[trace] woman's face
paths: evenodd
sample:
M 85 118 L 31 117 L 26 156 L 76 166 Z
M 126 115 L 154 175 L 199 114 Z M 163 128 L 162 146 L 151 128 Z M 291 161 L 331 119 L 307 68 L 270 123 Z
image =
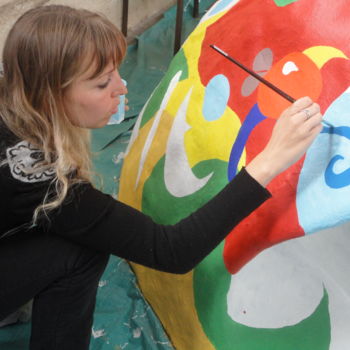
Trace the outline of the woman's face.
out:
M 64 103 L 68 117 L 74 125 L 91 129 L 103 127 L 107 124 L 111 116 L 118 111 L 118 105 L 120 101 L 119 96 L 127 93 L 127 89 L 124 85 L 118 72 L 111 62 L 100 75 L 93 79 L 90 79 L 95 67 L 93 67 L 76 79 L 68 88 L 65 94 Z

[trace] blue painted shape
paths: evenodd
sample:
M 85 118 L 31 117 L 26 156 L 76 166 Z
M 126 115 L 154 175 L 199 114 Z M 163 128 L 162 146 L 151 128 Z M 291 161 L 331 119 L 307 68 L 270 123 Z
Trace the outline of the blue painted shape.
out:
M 232 148 L 229 161 L 228 168 L 228 179 L 231 181 L 237 173 L 237 169 L 238 163 L 242 155 L 243 150 L 248 138 L 250 134 L 257 124 L 259 124 L 263 120 L 267 118 L 261 113 L 257 104 L 255 104 L 245 119 L 242 125 L 235 141 Z
M 203 110 L 202 110 L 204 117 L 207 121 L 211 121 L 219 119 L 223 114 L 227 106 L 227 104 L 230 94 L 230 86 L 229 81 L 224 75 L 220 74 L 213 77 L 208 84 L 205 90 L 204 102 L 203 105 Z
M 339 174 L 336 174 L 333 169 L 333 168 L 335 164 L 338 160 L 342 160 L 345 158 L 344 157 L 340 155 L 336 155 L 336 156 L 332 158 L 329 164 L 326 169 L 325 175 L 325 179 L 326 183 L 329 187 L 337 189 L 338 188 L 347 187 L 350 183 L 350 168 L 344 171 Z
M 325 171 L 325 181 L 328 186 L 335 189 L 345 187 L 350 185 L 350 167 L 344 171 L 338 174 L 334 171 L 335 163 L 339 160 L 344 160 L 344 157 L 340 155 L 335 155 L 331 160 Z M 331 130 L 328 128 L 332 133 L 337 135 L 347 137 L 350 141 L 350 127 L 344 126 L 342 127 L 337 127 Z M 324 128 L 322 131 L 323 133 L 328 132 Z
M 233 2 L 232 0 L 221 0 L 223 1 L 219 1 L 210 11 L 209 9 L 208 17 L 214 16 L 215 15 L 225 9 L 229 4 Z
M 305 233 L 308 234 L 330 227 L 340 224 L 350 219 L 350 176 L 349 172 L 350 152 L 350 118 L 348 108 L 350 104 L 350 92 L 345 92 L 334 101 L 325 113 L 324 119 L 330 121 L 335 128 L 324 127 L 321 133 L 313 143 L 307 152 L 298 182 L 296 202 L 299 222 Z

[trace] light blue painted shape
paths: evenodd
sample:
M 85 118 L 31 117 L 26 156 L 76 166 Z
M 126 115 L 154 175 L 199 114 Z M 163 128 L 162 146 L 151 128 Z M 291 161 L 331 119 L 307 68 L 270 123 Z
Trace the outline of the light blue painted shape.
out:
M 125 116 L 125 95 L 121 95 L 119 96 L 120 100 L 118 107 L 118 111 L 111 116 L 109 121 L 108 124 L 108 125 L 119 124 L 124 120 Z M 123 84 L 126 86 L 127 86 L 127 82 L 123 79 L 122 80 Z
M 208 84 L 205 90 L 205 93 L 203 107 L 203 113 L 204 117 L 207 121 L 211 121 L 219 119 L 223 114 L 227 106 L 227 104 L 230 94 L 230 86 L 229 81 L 224 75 L 220 74 L 213 77 Z
M 210 9 L 207 15 L 209 17 L 213 16 L 225 9 L 229 4 L 233 2 L 236 3 L 236 1 L 230 0 L 221 0 L 223 1 L 219 1 L 211 10 Z
M 306 155 L 303 167 L 301 171 L 297 188 L 297 196 L 296 200 L 299 222 L 306 234 L 309 234 L 322 229 L 340 224 L 350 219 L 350 187 L 344 179 L 344 171 L 346 175 L 350 167 L 350 140 L 345 131 L 350 125 L 350 93 L 347 91 L 337 98 L 328 109 L 323 118 L 331 122 L 334 128 L 324 127 L 321 133 L 311 146 Z

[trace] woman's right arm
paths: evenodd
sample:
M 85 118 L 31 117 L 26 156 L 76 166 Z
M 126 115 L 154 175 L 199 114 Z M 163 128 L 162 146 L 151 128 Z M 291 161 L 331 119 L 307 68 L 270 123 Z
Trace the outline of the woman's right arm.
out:
M 96 250 L 109 253 L 158 270 L 174 273 L 185 273 L 191 270 L 217 246 L 236 225 L 270 197 L 270 193 L 242 169 L 239 174 L 214 197 L 203 206 L 187 217 L 172 225 L 164 225 L 158 224 L 145 214 L 98 191 L 88 184 L 76 187 L 70 195 L 72 199 L 51 216 L 49 232 L 59 235 Z
M 52 222 L 52 228 L 57 234 L 89 246 L 159 270 L 175 273 L 184 273 L 189 271 L 214 249 L 236 225 L 271 196 L 264 186 L 274 177 L 298 160 L 304 153 L 322 128 L 319 107 L 307 97 L 299 100 L 284 112 L 274 127 L 271 138 L 264 150 L 219 193 L 205 205 L 186 218 L 174 225 L 160 225 L 144 214 L 99 192 L 88 185 L 84 190 L 77 190 L 74 200 L 62 207 Z M 303 111 L 309 109 L 310 119 Z

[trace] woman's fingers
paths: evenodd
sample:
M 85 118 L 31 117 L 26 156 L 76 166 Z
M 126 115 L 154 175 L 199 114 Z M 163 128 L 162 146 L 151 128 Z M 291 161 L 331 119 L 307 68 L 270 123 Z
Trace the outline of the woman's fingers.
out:
M 128 98 L 125 97 L 125 111 L 128 111 L 129 109 L 128 102 L 129 102 Z
M 303 127 L 305 124 L 312 127 L 316 125 L 322 121 L 322 116 L 320 112 L 320 106 L 316 103 L 312 101 L 309 97 L 304 97 L 299 99 L 295 102 L 288 108 L 282 113 L 281 118 L 284 119 L 284 123 L 289 123 L 293 127 Z
M 310 99 L 312 98 L 305 96 L 307 97 L 303 97 L 295 101 L 290 108 L 290 112 L 291 114 L 295 114 L 305 109 L 310 107 L 314 102 Z
M 320 107 L 317 103 L 313 103 L 313 104 L 306 108 L 298 112 L 300 114 L 300 118 L 306 121 L 314 116 L 319 113 L 320 113 Z
M 323 115 L 319 112 L 313 115 L 305 121 L 305 125 L 306 129 L 311 131 L 316 128 L 320 127 L 321 130 L 322 128 L 322 123 Z
M 322 129 L 322 117 L 319 105 L 315 103 L 308 97 L 299 99 L 283 112 L 273 128 L 271 136 L 263 151 L 248 164 L 247 169 L 262 185 L 266 185 L 271 179 L 289 167 L 301 158 L 316 137 Z

